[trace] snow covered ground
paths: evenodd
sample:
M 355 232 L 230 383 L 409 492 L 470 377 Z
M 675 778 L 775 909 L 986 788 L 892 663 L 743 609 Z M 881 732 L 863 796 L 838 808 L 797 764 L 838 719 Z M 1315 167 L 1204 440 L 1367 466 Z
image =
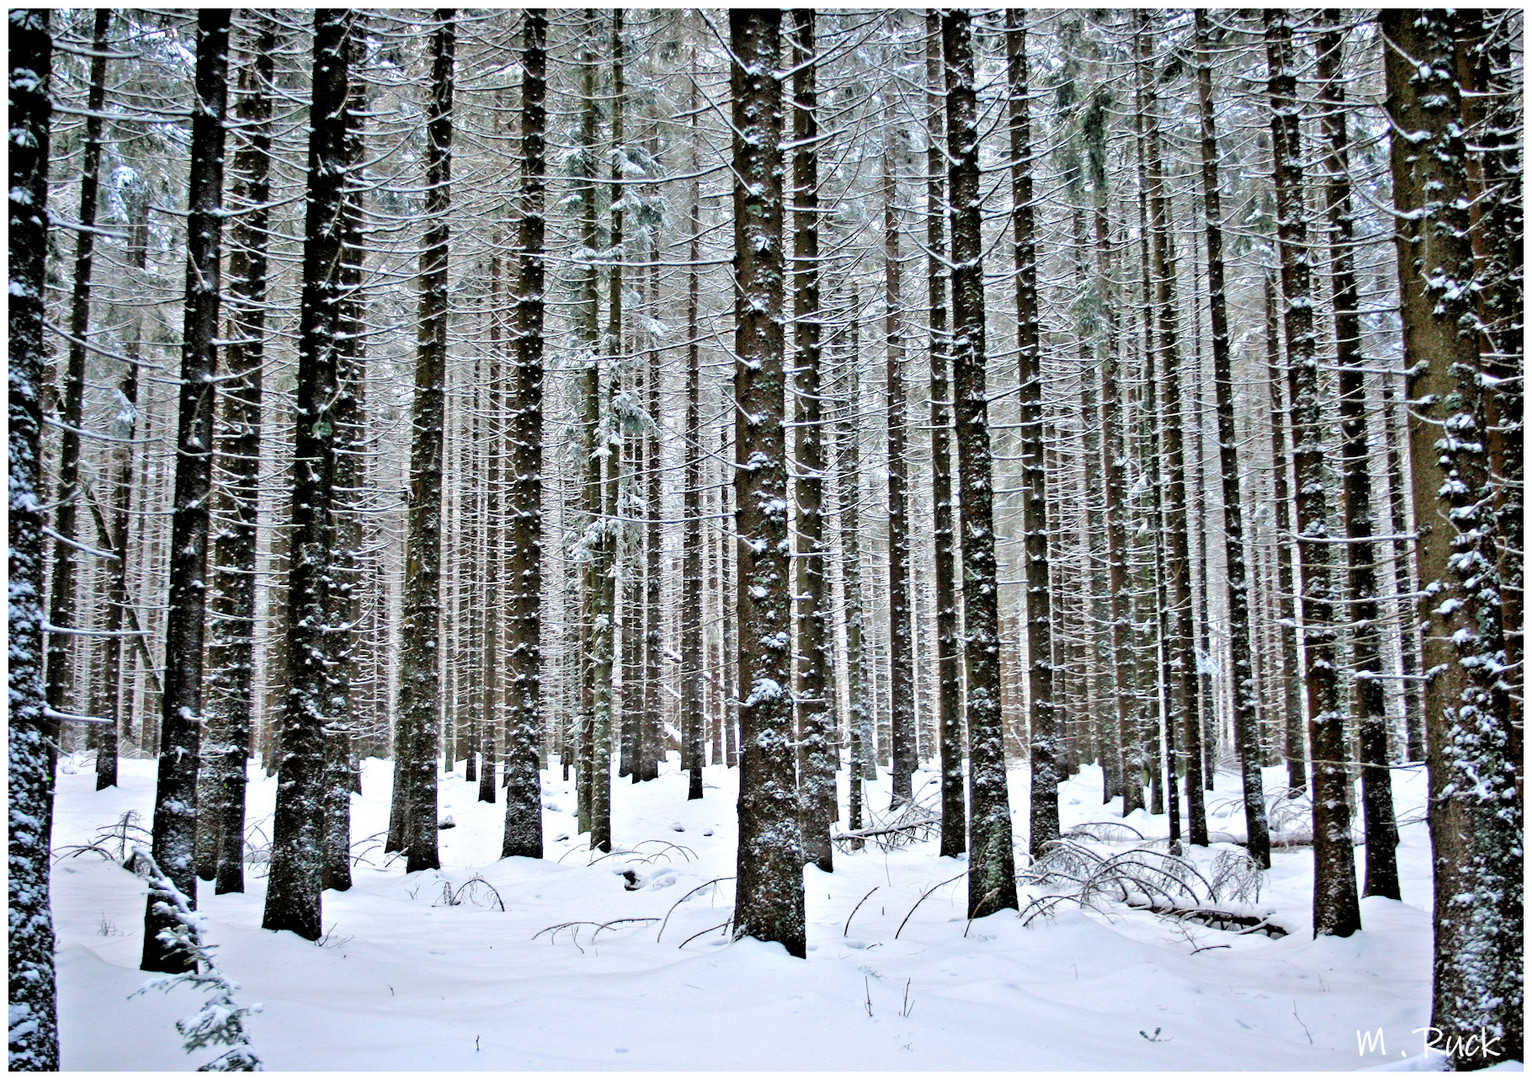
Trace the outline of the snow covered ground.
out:
M 837 853 L 833 875 L 807 868 L 808 959 L 794 960 L 779 946 L 725 937 L 733 882 L 735 851 L 735 773 L 709 767 L 704 800 L 690 803 L 673 754 L 657 782 L 614 782 L 612 819 L 617 846 L 637 852 L 594 859 L 574 830 L 573 785 L 544 773 L 546 860 L 498 860 L 503 806 L 481 804 L 461 775 L 442 779 L 441 812 L 457 825 L 441 833 L 442 871 L 407 875 L 375 845 L 360 844 L 353 890 L 325 893 L 322 944 L 260 930 L 265 868 L 250 868 L 247 894 L 216 896 L 203 884 L 198 901 L 225 972 L 242 983 L 241 1001 L 265 1004 L 248 1027 L 267 1068 L 324 1070 L 1205 1069 L 1271 1070 L 1426 1067 L 1419 1030 L 1429 1022 L 1430 883 L 1422 769 L 1395 771 L 1404 901 L 1363 900 L 1363 931 L 1349 939 L 1311 939 L 1311 850 L 1278 850 L 1255 907 L 1290 935 L 1238 934 L 1105 904 L 1096 912 L 1065 904 L 1025 925 L 1012 911 L 967 924 L 963 878 L 922 893 L 962 872 L 964 863 L 938 857 L 934 840 L 891 852 Z M 88 853 L 55 863 L 53 900 L 58 936 L 62 1061 L 65 1070 L 192 1070 L 217 1051 L 184 1052 L 172 1024 L 201 1003 L 189 987 L 137 996 L 145 885 L 116 863 Z M 150 819 L 154 763 L 123 760 L 120 789 L 95 792 L 88 760 L 61 761 L 54 849 L 85 842 L 131 809 Z M 392 764 L 369 759 L 352 812 L 358 841 L 386 828 Z M 1121 800 L 1101 806 L 1099 770 L 1088 768 L 1060 790 L 1064 825 L 1117 819 Z M 1220 773 L 1210 829 L 1242 836 L 1236 777 Z M 268 829 L 276 784 L 254 772 L 248 820 Z M 1010 777 L 1018 845 L 1025 836 L 1025 770 Z M 1130 820 L 1144 834 L 1166 836 L 1166 819 L 1137 813 Z M 1209 873 L 1220 844 L 1194 856 Z M 872 805 L 886 806 L 886 785 L 870 785 Z

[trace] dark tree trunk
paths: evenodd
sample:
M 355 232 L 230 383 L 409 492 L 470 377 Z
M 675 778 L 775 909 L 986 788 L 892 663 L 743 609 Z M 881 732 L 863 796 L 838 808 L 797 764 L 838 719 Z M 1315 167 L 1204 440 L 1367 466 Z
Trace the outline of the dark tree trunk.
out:
M 114 451 L 114 474 L 111 486 L 111 527 L 102 540 L 113 555 L 107 587 L 106 638 L 102 644 L 102 704 L 91 712 L 112 721 L 101 732 L 96 761 L 97 790 L 117 786 L 120 738 L 131 735 L 131 709 L 124 701 L 121 630 L 132 620 L 128 579 L 134 466 L 133 437 L 137 421 L 138 365 L 141 349 L 141 313 L 134 312 L 124 346 L 125 370 L 119 385 L 118 415 L 111 431 L 125 441 Z M 140 177 L 122 192 L 128 227 L 127 246 L 130 266 L 141 273 L 146 266 L 149 200 L 147 183 Z M 147 651 L 147 643 L 140 637 L 134 639 L 138 648 Z
M 195 94 L 192 133 L 185 301 L 165 646 L 166 665 L 161 707 L 161 734 L 151 854 L 173 884 L 195 905 L 196 778 L 200 744 L 206 563 L 217 363 L 224 142 L 230 10 L 204 9 L 198 13 Z M 176 924 L 174 918 L 158 909 L 161 901 L 152 893 L 146 903 L 142 970 L 176 973 L 192 969 L 192 958 L 158 940 L 159 931 Z
M 1112 277 L 1113 250 L 1110 236 L 1107 149 L 1108 104 L 1104 91 L 1092 99 L 1083 122 L 1087 146 L 1087 165 L 1093 191 L 1094 233 L 1096 252 L 1096 291 L 1104 323 L 1099 360 L 1101 380 L 1102 466 L 1105 479 L 1105 524 L 1115 713 L 1124 816 L 1144 806 L 1143 777 L 1147 764 L 1138 732 L 1132 694 L 1134 679 L 1132 659 L 1132 602 L 1128 571 L 1129 548 L 1127 530 L 1128 502 L 1121 394 L 1118 382 L 1118 333 Z
M 987 407 L 984 303 L 975 84 L 971 21 L 966 11 L 943 11 L 941 28 L 946 80 L 948 180 L 951 204 L 953 341 L 952 356 L 960 496 L 962 506 L 965 651 L 967 666 L 967 718 L 970 765 L 970 823 L 969 916 L 980 917 L 1018 905 L 1005 763 L 992 498 L 992 476 Z
M 1520 733 L 1510 725 L 1510 702 L 1499 677 L 1503 610 L 1497 587 L 1493 486 L 1501 482 L 1487 467 L 1482 346 L 1472 318 L 1477 271 L 1471 241 L 1469 186 L 1452 14 L 1387 10 L 1381 16 L 1392 140 L 1391 169 L 1400 226 L 1398 254 L 1410 418 L 1426 671 L 1432 674 L 1425 686 L 1435 928 L 1431 1024 L 1460 1045 L 1474 1046 L 1482 1031 L 1497 1053 L 1454 1052 L 1449 1059 L 1454 1068 L 1477 1068 L 1523 1056 L 1523 862 Z
M 542 857 L 540 775 L 542 670 L 540 606 L 542 563 L 542 430 L 545 206 L 546 58 L 547 11 L 529 9 L 523 17 L 521 129 L 518 259 L 514 321 L 515 406 L 512 421 L 509 562 L 507 578 L 512 588 L 509 657 L 510 704 L 505 743 L 506 814 L 501 856 Z
M 791 956 L 806 956 L 802 856 L 795 785 L 792 722 L 789 574 L 784 431 L 785 380 L 783 366 L 784 265 L 780 11 L 763 9 L 733 9 L 729 12 L 733 137 L 734 267 L 741 300 L 735 339 L 735 524 L 737 532 L 741 773 L 734 934 L 781 943 Z
M 77 512 L 80 499 L 80 432 L 82 428 L 87 338 L 90 324 L 90 301 L 99 183 L 105 90 L 107 37 L 112 13 L 107 8 L 95 12 L 93 38 L 95 54 L 91 59 L 85 138 L 81 166 L 80 200 L 69 323 L 67 356 L 60 415 L 60 456 L 55 494 L 53 561 L 49 605 L 46 666 L 46 692 L 49 709 L 58 714 L 75 712 L 75 678 L 72 636 L 76 616 Z M 51 729 L 57 734 L 59 718 L 54 716 Z M 59 741 L 56 734 L 52 749 L 56 754 Z
M 50 900 L 51 832 L 54 786 L 54 766 L 43 676 L 44 505 L 41 400 L 47 357 L 43 334 L 47 241 L 47 177 L 50 147 L 52 41 L 49 10 L 12 9 L 9 14 L 9 235 L 13 248 L 9 264 L 8 441 L 8 874 L 9 1068 L 16 1071 L 57 1071 L 59 1066 L 53 920 Z
M 701 698 L 702 630 L 701 556 L 704 539 L 701 520 L 702 431 L 700 417 L 701 372 L 698 336 L 701 223 L 699 180 L 693 179 L 690 190 L 689 221 L 691 230 L 687 287 L 687 413 L 686 489 L 684 497 L 685 536 L 683 540 L 682 657 L 683 679 L 681 764 L 688 775 L 688 800 L 703 798 L 702 763 L 705 729 Z M 691 172 L 697 173 L 697 146 L 698 92 L 693 81 L 689 109 L 691 116 Z M 718 723 L 724 723 L 723 693 L 719 694 Z M 722 683 L 724 673 L 720 664 L 719 678 Z
M 1014 8 L 1006 11 L 1006 40 L 1017 334 L 1027 634 L 1031 789 L 1029 852 L 1036 859 L 1059 837 L 1058 788 L 1062 750 L 1052 654 L 1052 602 L 1049 575 L 1046 476 L 1045 472 L 1041 352 L 1039 343 L 1031 137 L 1024 13 Z M 953 206 L 962 206 L 954 187 Z M 965 511 L 971 507 L 965 494 Z
M 1304 725 L 1297 670 L 1300 659 L 1291 550 L 1290 545 L 1292 509 L 1289 481 L 1289 456 L 1285 435 L 1288 425 L 1283 388 L 1288 382 L 1287 367 L 1281 352 L 1281 338 L 1273 272 L 1263 271 L 1262 289 L 1273 466 L 1273 501 L 1275 512 L 1273 554 L 1277 564 L 1277 613 L 1279 626 L 1278 673 L 1289 797 L 1299 797 L 1308 790 Z
M 355 16 L 345 41 L 348 88 L 344 109 L 344 169 L 339 217 L 341 240 L 335 333 L 336 395 L 332 413 L 335 442 L 332 530 L 333 560 L 326 639 L 330 686 L 324 728 L 324 774 L 321 787 L 322 841 L 321 887 L 341 891 L 351 888 L 351 796 L 355 784 L 354 743 L 358 731 L 357 646 L 360 641 L 363 531 L 365 472 L 369 443 L 366 420 L 363 274 L 365 255 L 363 219 L 364 116 L 367 110 L 366 84 L 358 73 L 366 58 L 365 16 Z
M 243 892 L 244 827 L 247 763 L 254 706 L 255 583 L 267 278 L 271 95 L 277 39 L 276 23 L 261 16 L 260 29 L 241 68 L 235 114 L 243 133 L 234 152 L 229 263 L 229 320 L 232 331 L 225 355 L 230 376 L 223 403 L 225 431 L 219 449 L 228 477 L 222 509 L 226 518 L 214 536 L 212 613 L 209 622 L 208 734 L 211 741 L 204 758 L 210 806 L 199 807 L 199 834 L 204 827 L 211 834 L 215 893 Z
M 1395 849 L 1398 842 L 1389 766 L 1379 602 L 1372 523 L 1372 504 L 1364 376 L 1368 361 L 1363 355 L 1358 295 L 1352 250 L 1354 241 L 1344 89 L 1342 83 L 1343 36 L 1335 11 L 1321 11 L 1321 31 L 1315 42 L 1323 130 L 1329 145 L 1323 162 L 1330 229 L 1330 263 L 1334 303 L 1334 330 L 1339 367 L 1342 475 L 1348 564 L 1346 620 L 1351 626 L 1352 667 L 1362 770 L 1362 797 L 1366 844 L 1365 894 L 1400 899 Z
M 911 644 L 909 540 L 907 514 L 906 410 L 902 283 L 896 203 L 897 187 L 893 171 L 895 151 L 884 145 L 882 183 L 884 248 L 887 436 L 888 566 L 889 731 L 891 804 L 895 808 L 911 799 L 912 776 L 917 764 L 914 722 L 914 658 Z
M 437 9 L 431 34 L 431 74 L 426 114 L 425 236 L 420 257 L 419 334 L 416 361 L 406 545 L 400 687 L 396 720 L 395 824 L 391 819 L 390 838 L 407 855 L 406 872 L 438 868 L 437 797 L 438 710 L 441 699 L 441 652 L 437 630 L 440 614 L 444 390 L 447 343 L 449 233 L 455 9 Z
M 1350 828 L 1348 756 L 1337 676 L 1329 517 L 1324 479 L 1326 452 L 1319 399 L 1318 362 L 1312 303 L 1311 271 L 1304 206 L 1304 181 L 1299 134 L 1299 119 L 1291 28 L 1286 12 L 1265 11 L 1278 235 L 1293 421 L 1298 545 L 1301 581 L 1300 598 L 1307 669 L 1305 673 L 1313 761 L 1314 933 L 1346 937 L 1361 927 Z
M 945 123 L 940 14 L 934 9 L 927 12 L 926 80 L 929 99 L 926 208 L 932 476 L 937 665 L 936 724 L 941 766 L 941 855 L 955 857 L 967 850 L 967 816 L 964 791 L 962 647 L 959 635 L 955 571 L 958 554 L 953 518 L 951 463 L 952 421 L 947 294 Z
M 821 401 L 821 327 L 818 225 L 818 138 L 816 86 L 817 49 L 813 9 L 792 10 L 791 52 L 793 115 L 793 253 L 794 323 L 793 365 L 795 402 L 793 451 L 797 526 L 794 592 L 798 665 L 796 695 L 799 716 L 800 820 L 805 859 L 827 873 L 834 871 L 830 832 L 838 815 L 836 782 L 838 755 L 833 737 L 829 669 L 832 659 L 828 614 L 830 605 L 824 567 L 823 475 L 826 469 Z
M 337 449 L 338 341 L 343 240 L 342 203 L 346 172 L 346 106 L 348 94 L 348 36 L 353 32 L 354 12 L 323 8 L 315 15 L 313 75 L 295 415 L 293 493 L 288 585 L 288 681 L 283 709 L 277 795 L 263 929 L 292 931 L 311 941 L 322 933 L 322 885 L 326 722 L 332 705 L 335 616 L 335 478 Z
M 1167 787 L 1174 786 L 1169 774 L 1183 759 L 1186 767 L 1187 833 L 1190 843 L 1205 846 L 1208 841 L 1203 797 L 1202 726 L 1198 705 L 1195 636 L 1184 443 L 1184 421 L 1181 400 L 1181 358 L 1176 315 L 1176 268 L 1171 219 L 1171 198 L 1167 188 L 1161 151 L 1155 74 L 1149 56 L 1149 14 L 1140 9 L 1140 60 L 1144 67 L 1143 112 L 1147 144 L 1157 343 L 1160 354 L 1160 422 L 1163 430 L 1165 490 L 1164 508 L 1167 561 L 1163 568 L 1169 588 L 1167 651 L 1174 677 L 1166 720 L 1167 747 L 1174 741 L 1176 749 L 1167 765 Z
M 1249 587 L 1245 563 L 1242 500 L 1234 406 L 1234 391 L 1225 288 L 1222 201 L 1218 170 L 1218 148 L 1213 101 L 1208 16 L 1200 9 L 1194 12 L 1201 135 L 1202 180 L 1208 271 L 1208 290 L 1224 520 L 1227 607 L 1229 619 L 1231 672 L 1234 694 L 1234 734 L 1241 771 L 1248 853 L 1260 868 L 1270 868 L 1270 843 L 1262 783 L 1258 704 L 1251 661 Z

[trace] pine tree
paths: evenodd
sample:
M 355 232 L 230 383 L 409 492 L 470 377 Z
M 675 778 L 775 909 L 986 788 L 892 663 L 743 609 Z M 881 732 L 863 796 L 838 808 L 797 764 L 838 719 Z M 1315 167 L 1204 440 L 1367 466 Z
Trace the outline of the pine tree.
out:
M 1249 593 L 1244 550 L 1244 525 L 1223 255 L 1223 217 L 1218 164 L 1218 142 L 1213 103 L 1210 32 L 1205 11 L 1194 11 L 1201 143 L 1202 185 L 1208 270 L 1208 291 L 1224 522 L 1226 582 L 1232 680 L 1234 688 L 1234 734 L 1240 765 L 1249 856 L 1262 868 L 1270 867 L 1270 840 L 1263 793 L 1257 698 L 1251 659 Z
M 791 14 L 793 181 L 793 292 L 794 492 L 796 515 L 794 584 L 798 663 L 796 686 L 799 732 L 801 825 L 805 859 L 827 873 L 834 870 L 830 831 L 837 817 L 836 776 L 838 761 L 831 724 L 829 667 L 832 659 L 828 620 L 829 599 L 824 567 L 823 475 L 826 467 L 821 402 L 821 324 L 818 221 L 818 142 L 816 72 L 818 56 L 813 9 L 794 9 Z
M 1265 11 L 1279 249 L 1293 430 L 1301 609 L 1307 668 L 1305 679 L 1313 760 L 1314 933 L 1346 937 L 1361 927 L 1350 828 L 1348 761 L 1338 686 L 1328 507 L 1323 475 L 1327 456 L 1321 418 L 1310 265 L 1291 24 L 1287 13 Z
M 332 704 L 335 623 L 335 480 L 338 437 L 339 345 L 343 235 L 342 205 L 346 171 L 346 105 L 349 92 L 348 36 L 354 31 L 355 12 L 321 8 L 315 15 L 313 68 L 294 441 L 294 484 L 288 584 L 288 682 L 282 715 L 281 746 L 269 876 L 262 927 L 271 930 L 290 930 L 311 941 L 321 935 L 326 721 Z
M 520 856 L 538 858 L 543 854 L 539 766 L 542 731 L 541 699 L 543 680 L 540 607 L 542 572 L 542 437 L 545 195 L 546 63 L 547 11 L 530 9 L 522 17 L 521 175 L 518 192 L 518 236 L 514 318 L 515 405 L 511 425 L 513 475 L 509 495 L 508 580 L 512 586 L 509 661 L 510 712 L 507 721 L 505 753 L 506 815 L 501 857 Z
M 1487 466 L 1481 346 L 1471 315 L 1477 272 L 1472 247 L 1465 140 L 1453 16 L 1449 12 L 1385 10 L 1380 18 L 1391 124 L 1391 170 L 1399 219 L 1398 251 L 1418 538 L 1417 554 L 1424 630 L 1429 822 L 1433 848 L 1434 936 L 1432 1026 L 1461 1040 L 1483 1031 L 1494 1038 L 1499 1056 L 1455 1053 L 1454 1068 L 1482 1067 L 1523 1054 L 1523 866 L 1520 733 L 1509 724 L 1509 703 L 1499 678 L 1502 624 L 1494 545 L 1493 478 Z
M 1383 682 L 1383 664 L 1372 522 L 1372 488 L 1370 476 L 1364 377 L 1368 360 L 1363 356 L 1357 284 L 1355 275 L 1353 213 L 1349 174 L 1348 131 L 1342 75 L 1344 38 L 1333 10 L 1320 12 L 1321 30 L 1315 41 L 1322 127 L 1328 144 L 1323 162 L 1330 229 L 1330 264 L 1334 302 L 1333 322 L 1339 368 L 1342 476 L 1348 571 L 1345 607 L 1351 632 L 1354 703 L 1362 769 L 1362 798 L 1366 844 L 1366 867 L 1363 894 L 1400 898 L 1395 848 L 1399 840 L 1394 815 Z
M 165 622 L 165 672 L 151 856 L 195 907 L 196 782 L 200 740 L 206 569 L 221 272 L 219 262 L 223 215 L 224 116 L 226 103 L 230 11 L 204 10 L 198 13 L 184 316 L 169 575 L 169 599 Z M 175 973 L 187 970 L 189 959 L 170 950 L 158 935 L 173 923 L 151 900 L 146 902 L 142 970 Z
M 242 132 L 233 157 L 233 181 L 230 194 L 229 317 L 233 332 L 225 354 L 231 377 L 223 399 L 225 431 L 218 451 L 230 476 L 219 508 L 225 514 L 213 539 L 213 594 L 208 629 L 208 746 L 204 747 L 207 801 L 199 804 L 199 840 L 204 829 L 210 834 L 216 894 L 244 891 L 245 776 L 254 707 L 255 586 L 263 376 L 266 340 L 267 250 L 270 225 L 271 96 L 278 38 L 275 21 L 258 14 L 258 28 L 240 72 L 235 111 Z
M 970 832 L 969 915 L 975 918 L 1018 906 L 1010 813 L 1006 782 L 992 498 L 992 481 L 985 366 L 984 303 L 975 82 L 971 19 L 966 11 L 945 10 L 940 17 L 946 81 L 946 128 L 952 247 L 952 357 L 960 499 L 962 506 L 965 651 L 967 665 Z
M 91 292 L 101 160 L 108 32 L 112 12 L 101 8 L 95 13 L 85 138 L 81 167 L 79 215 L 80 228 L 76 231 L 67 356 L 60 413 L 60 453 L 54 503 L 52 572 L 49 605 L 45 685 L 49 708 L 57 714 L 73 713 L 76 675 L 71 638 L 76 619 L 77 583 L 77 512 L 81 494 L 80 465 L 86 356 L 90 323 Z M 59 719 L 53 718 L 55 733 Z
M 739 295 L 735 348 L 735 526 L 738 537 L 739 684 L 741 689 L 739 823 L 734 934 L 781 943 L 792 956 L 806 956 L 802 857 L 795 786 L 791 683 L 789 546 L 783 420 L 786 390 L 783 363 L 784 266 L 780 10 L 733 9 L 729 12 L 734 193 L 734 263 Z
M 44 537 L 41 393 L 45 377 L 44 308 L 53 41 L 48 10 L 9 10 L 9 233 L 13 249 L 9 275 L 8 434 L 8 860 L 9 1068 L 16 1071 L 57 1071 L 59 1064 L 53 925 L 49 882 L 54 773 L 43 673 Z
M 399 703 L 397 708 L 394 819 L 390 824 L 390 838 L 407 856 L 407 872 L 438 868 L 437 803 L 438 706 L 441 699 L 441 650 L 437 630 L 441 606 L 443 445 L 445 421 L 444 399 L 448 309 L 447 280 L 450 236 L 447 216 L 450 204 L 455 9 L 437 9 L 430 37 L 431 72 L 426 117 L 425 237 L 420 257 L 419 340 L 417 349 L 413 413 Z
M 1032 858 L 1039 858 L 1059 836 L 1060 724 L 1056 709 L 1046 489 L 1044 460 L 1043 387 L 1038 319 L 1032 156 L 1025 18 L 1019 9 L 1006 10 L 1006 46 L 1018 356 L 1018 374 L 1023 484 L 1023 538 L 1025 551 L 1031 790 L 1029 848 Z M 954 187 L 954 206 L 961 206 Z M 965 494 L 964 511 L 972 508 Z
M 962 656 L 957 619 L 957 591 L 956 587 L 957 537 L 954 529 L 951 466 L 952 420 L 947 300 L 946 189 L 944 102 L 940 14 L 933 8 L 927 12 L 926 85 L 929 98 L 926 207 L 927 289 L 928 295 L 933 522 L 937 660 L 936 721 L 941 767 L 941 855 L 954 857 L 967 850 L 967 817 L 963 778 Z

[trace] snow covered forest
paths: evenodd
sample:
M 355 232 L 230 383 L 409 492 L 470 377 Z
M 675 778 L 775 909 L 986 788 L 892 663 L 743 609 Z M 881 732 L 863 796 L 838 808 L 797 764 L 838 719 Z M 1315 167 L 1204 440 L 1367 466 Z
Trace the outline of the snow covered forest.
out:
M 1523 14 L 1513 10 L 10 9 L 8 1060 L 11 1069 L 845 1069 L 1518 1068 L 1523 1055 Z

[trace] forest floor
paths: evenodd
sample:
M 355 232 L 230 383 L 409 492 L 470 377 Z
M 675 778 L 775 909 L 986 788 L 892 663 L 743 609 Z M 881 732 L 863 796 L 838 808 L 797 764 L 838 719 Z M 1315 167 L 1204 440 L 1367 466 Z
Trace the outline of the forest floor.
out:
M 780 946 L 726 937 L 733 882 L 736 856 L 736 771 L 707 768 L 705 799 L 688 803 L 674 754 L 656 782 L 613 784 L 614 855 L 596 859 L 575 832 L 573 784 L 544 772 L 546 860 L 498 859 L 504 806 L 479 803 L 461 774 L 442 779 L 441 871 L 408 875 L 375 844 L 358 842 L 354 888 L 325 894 L 323 942 L 260 930 L 265 867 L 249 867 L 246 893 L 216 896 L 202 884 L 198 901 L 221 966 L 263 1010 L 248 1022 L 253 1046 L 268 1068 L 320 1070 L 747 1070 L 1329 1069 L 1434 1067 L 1418 1033 L 1429 1021 L 1431 881 L 1422 768 L 1394 771 L 1404 902 L 1365 898 L 1362 931 L 1348 939 L 1311 938 L 1312 850 L 1278 849 L 1257 898 L 1214 906 L 1264 916 L 1288 935 L 1243 934 L 1129 908 L 1102 892 L 1088 909 L 1064 900 L 1026 923 L 1011 910 L 968 924 L 963 877 L 964 862 L 938 857 L 935 838 L 892 851 L 836 852 L 834 874 L 805 870 L 808 959 L 795 961 Z M 55 862 L 52 897 L 57 928 L 62 1062 L 64 1070 L 192 1070 L 218 1051 L 183 1051 L 173 1021 L 197 1010 L 201 997 L 187 986 L 137 996 L 145 884 L 116 862 L 91 851 Z M 147 826 L 153 804 L 154 762 L 123 760 L 120 789 L 95 792 L 88 758 L 61 760 L 54 839 L 56 854 L 136 810 Z M 392 764 L 368 759 L 353 807 L 353 837 L 379 835 L 386 826 Z M 1102 806 L 1099 769 L 1088 767 L 1061 787 L 1063 826 L 1120 820 L 1120 798 Z M 1235 774 L 1220 772 L 1208 805 L 1214 837 L 1243 835 Z M 253 769 L 248 821 L 268 831 L 276 783 Z M 1010 774 L 1018 847 L 1025 848 L 1027 772 Z M 1083 847 L 1106 859 L 1133 846 L 1099 830 Z M 1128 820 L 1138 832 L 1164 840 L 1168 820 L 1136 811 Z M 1206 879 L 1229 843 L 1191 853 Z M 1023 905 L 1060 887 L 1036 884 L 1023 888 Z M 886 782 L 868 785 L 872 806 L 887 806 Z M 1280 790 L 1281 769 L 1267 771 L 1268 790 Z M 919 773 L 916 791 L 935 789 L 931 774 Z

